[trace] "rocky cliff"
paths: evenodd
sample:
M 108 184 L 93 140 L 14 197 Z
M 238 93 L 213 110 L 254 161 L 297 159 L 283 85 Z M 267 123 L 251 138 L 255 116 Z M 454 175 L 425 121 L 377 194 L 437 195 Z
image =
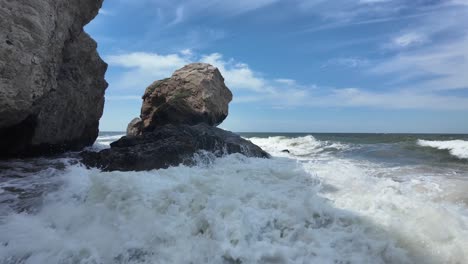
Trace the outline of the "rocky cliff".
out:
M 108 87 L 104 77 L 107 66 L 101 59 L 96 50 L 97 45 L 82 28 L 97 15 L 103 0 L 0 0 L 0 157 L 26 156 L 78 149 L 93 143 L 98 134 L 98 126 L 104 104 L 104 91 Z

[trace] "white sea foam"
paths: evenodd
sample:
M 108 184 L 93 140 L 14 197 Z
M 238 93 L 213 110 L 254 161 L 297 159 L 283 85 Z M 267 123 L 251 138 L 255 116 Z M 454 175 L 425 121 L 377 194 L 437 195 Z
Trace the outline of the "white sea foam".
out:
M 91 150 L 98 151 L 108 148 L 109 148 L 111 143 L 119 139 L 126 134 L 119 134 L 117 135 L 111 135 L 99 136 L 96 140 L 95 144 L 92 146 Z
M 439 141 L 419 140 L 418 139 L 418 144 L 421 146 L 426 147 L 430 147 L 442 150 L 447 150 L 449 151 L 451 155 L 455 156 L 461 159 L 468 159 L 468 141 L 460 140 Z
M 383 165 L 336 158 L 331 155 L 313 156 L 307 160 L 303 156 L 300 163 L 292 156 L 320 152 L 331 143 L 320 142 L 311 137 L 291 139 L 277 137 L 266 139 L 251 139 L 276 155 L 284 148 L 288 148 L 294 155 L 267 159 L 246 158 L 240 155 L 232 155 L 191 168 L 183 166 L 147 172 L 102 172 L 95 169 L 89 170 L 79 165 L 69 165 L 56 179 L 65 184 L 57 191 L 48 194 L 40 211 L 34 214 L 14 213 L 0 219 L 0 263 L 237 263 L 466 263 L 468 259 L 468 210 L 465 206 L 443 198 L 451 186 L 440 177 L 414 177 L 404 181 L 375 175 L 387 169 Z
M 339 143 L 333 142 L 322 141 L 316 140 L 313 136 L 309 135 L 302 137 L 289 137 L 279 136 L 264 138 L 248 138 L 253 142 L 264 149 L 266 151 L 277 156 L 293 156 L 306 157 L 318 154 L 323 152 L 323 151 L 332 149 L 341 150 L 348 148 L 348 146 Z M 284 150 L 288 150 L 289 154 L 282 152 Z

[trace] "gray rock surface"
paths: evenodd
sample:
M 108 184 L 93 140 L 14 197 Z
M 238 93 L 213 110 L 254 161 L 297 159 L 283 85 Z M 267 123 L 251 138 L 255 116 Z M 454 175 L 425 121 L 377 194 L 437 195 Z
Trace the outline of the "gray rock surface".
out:
M 143 125 L 141 118 L 135 118 L 128 124 L 126 134 L 128 136 L 134 136 L 139 135 L 142 129 L 142 123 Z
M 143 101 L 141 118 L 135 118 L 128 124 L 126 136 L 111 144 L 111 148 L 96 152 L 85 152 L 81 153 L 83 163 L 90 167 L 97 167 L 107 171 L 139 171 L 166 168 L 180 164 L 193 165 L 197 163 L 197 157 L 211 158 L 235 153 L 239 153 L 249 157 L 269 158 L 268 154 L 259 147 L 252 143 L 231 132 L 214 127 L 223 121 L 228 115 L 228 105 L 232 98 L 232 94 L 224 83 L 224 79 L 218 69 L 208 64 L 195 63 L 190 64 L 175 72 L 171 78 L 158 81 L 147 88 L 143 97 Z
M 67 150 L 78 149 L 93 143 L 97 136 L 99 120 L 102 114 L 104 102 L 104 92 L 107 86 L 104 76 L 107 66 L 101 59 L 96 50 L 97 45 L 83 30 L 84 26 L 96 16 L 104 0 L 0 0 L 0 142 L 1 156 L 5 157 L 42 154 Z
M 153 131 L 156 127 L 168 124 L 185 124 L 192 125 L 203 123 L 213 126 L 220 124 L 228 115 L 228 105 L 232 98 L 232 92 L 225 86 L 224 79 L 218 69 L 208 64 L 202 63 L 192 63 L 174 72 L 171 78 L 160 80 L 155 82 L 146 89 L 143 98 L 143 103 L 141 111 L 142 127 L 143 131 Z
M 211 156 L 218 157 L 229 154 L 235 153 L 239 153 L 249 157 L 269 158 L 269 155 L 259 147 L 235 134 L 231 132 L 227 131 L 203 123 L 194 126 L 184 125 L 173 125 L 171 124 L 159 127 L 152 132 L 146 132 L 138 136 L 121 137 L 118 141 L 111 143 L 111 149 L 106 149 L 100 152 L 86 152 L 82 153 L 84 163 L 89 166 L 94 167 L 98 167 L 104 170 L 109 171 L 119 170 L 122 171 L 137 171 L 167 168 L 171 166 L 176 166 L 180 164 L 191 165 L 196 163 L 196 153 L 202 151 L 208 151 Z

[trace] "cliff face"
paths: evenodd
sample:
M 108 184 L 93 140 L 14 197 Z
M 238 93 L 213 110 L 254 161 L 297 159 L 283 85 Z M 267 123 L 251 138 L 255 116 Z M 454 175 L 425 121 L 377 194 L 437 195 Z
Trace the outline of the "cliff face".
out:
M 104 104 L 104 91 L 108 87 L 104 77 L 107 66 L 101 59 L 96 50 L 96 44 L 82 28 L 96 16 L 104 0 L 0 0 L 0 152 L 2 157 L 44 154 L 61 151 L 79 149 L 93 143 L 98 134 L 98 126 Z

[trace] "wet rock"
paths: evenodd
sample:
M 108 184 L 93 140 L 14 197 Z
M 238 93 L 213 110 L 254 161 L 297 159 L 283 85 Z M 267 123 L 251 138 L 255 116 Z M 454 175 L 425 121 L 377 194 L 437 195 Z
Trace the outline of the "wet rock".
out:
M 147 132 L 137 136 L 123 137 L 117 141 L 112 143 L 110 148 L 97 153 L 93 152 L 88 152 L 82 153 L 83 163 L 91 167 L 97 167 L 107 171 L 119 170 L 122 171 L 137 171 L 167 168 L 171 166 L 176 166 L 180 164 L 191 165 L 195 164 L 194 155 L 200 151 L 207 151 L 213 153 L 214 156 L 219 157 L 227 154 L 240 153 L 250 157 L 255 157 L 266 158 L 270 156 L 259 147 L 235 134 L 206 124 L 200 124 L 192 126 L 188 125 L 174 125 L 170 124 L 158 128 L 151 132 Z

